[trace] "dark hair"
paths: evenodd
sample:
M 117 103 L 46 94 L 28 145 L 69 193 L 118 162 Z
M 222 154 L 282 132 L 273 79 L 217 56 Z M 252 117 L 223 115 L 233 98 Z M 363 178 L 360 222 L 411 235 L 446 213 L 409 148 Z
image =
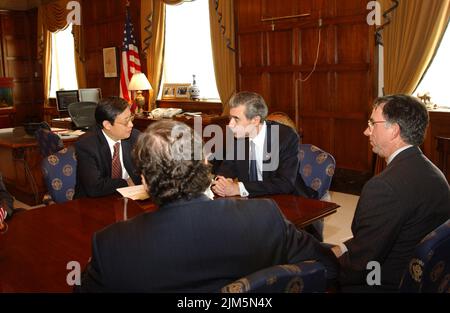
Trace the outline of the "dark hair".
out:
M 384 104 L 382 112 L 384 118 L 390 123 L 397 123 L 400 128 L 400 136 L 406 143 L 417 146 L 421 145 L 423 143 L 427 126 L 428 126 L 429 118 L 428 112 L 425 105 L 416 98 L 408 95 L 396 94 L 397 95 L 392 95 L 381 97 L 375 100 L 374 109 Z
M 229 102 L 229 108 L 235 108 L 241 105 L 245 105 L 245 111 L 244 113 L 247 119 L 251 119 L 257 116 L 259 116 L 261 120 L 261 124 L 266 118 L 268 113 L 268 108 L 262 96 L 256 93 L 252 92 L 243 91 L 233 95 Z
M 115 120 L 117 116 L 126 110 L 129 106 L 128 102 L 124 99 L 116 96 L 112 96 L 110 97 L 104 98 L 100 100 L 97 106 L 95 111 L 95 115 L 96 123 L 103 129 L 103 121 L 109 121 L 113 126 Z
M 210 184 L 212 178 L 210 172 L 210 165 L 206 164 L 202 147 L 202 140 L 200 136 L 193 131 L 190 127 L 183 123 L 170 120 L 163 120 L 151 124 L 140 136 L 135 146 L 133 153 L 135 163 L 137 168 L 144 177 L 153 201 L 160 205 L 180 199 L 191 199 L 203 193 Z

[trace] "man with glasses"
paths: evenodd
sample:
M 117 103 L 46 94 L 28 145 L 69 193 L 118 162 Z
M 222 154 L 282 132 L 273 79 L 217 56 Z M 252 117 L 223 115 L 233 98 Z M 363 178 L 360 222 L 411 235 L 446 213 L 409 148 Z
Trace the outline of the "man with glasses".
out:
M 387 165 L 385 170 L 368 181 L 362 191 L 352 223 L 353 237 L 342 244 L 332 248 L 341 265 L 340 280 L 343 291 L 397 291 L 402 276 L 407 269 L 416 245 L 428 234 L 450 217 L 450 188 L 442 172 L 423 155 L 419 147 L 423 142 L 429 119 L 425 105 L 413 97 L 405 95 L 393 95 L 377 99 L 364 134 L 369 137 L 373 152 L 386 159 Z
M 95 117 L 97 125 L 93 129 L 78 140 L 75 144 L 77 159 L 77 180 L 74 198 L 89 197 L 98 197 L 113 194 L 117 188 L 140 184 L 140 178 L 136 173 L 134 165 L 131 158 L 131 152 L 140 132 L 133 128 L 133 116 L 130 110 L 129 105 L 124 99 L 117 97 L 110 97 L 101 100 L 98 105 L 95 112 Z

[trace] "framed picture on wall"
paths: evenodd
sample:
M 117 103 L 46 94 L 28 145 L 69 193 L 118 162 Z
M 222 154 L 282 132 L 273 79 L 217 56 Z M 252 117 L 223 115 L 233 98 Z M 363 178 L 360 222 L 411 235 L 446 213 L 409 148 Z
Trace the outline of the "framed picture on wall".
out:
M 104 73 L 104 77 L 110 78 L 111 77 L 118 77 L 118 65 L 117 48 L 115 47 L 110 47 L 108 48 L 103 48 L 103 61 Z
M 0 108 L 7 107 L 12 107 L 14 106 L 13 99 L 13 78 L 8 78 L 2 77 L 4 78 L 0 78 Z

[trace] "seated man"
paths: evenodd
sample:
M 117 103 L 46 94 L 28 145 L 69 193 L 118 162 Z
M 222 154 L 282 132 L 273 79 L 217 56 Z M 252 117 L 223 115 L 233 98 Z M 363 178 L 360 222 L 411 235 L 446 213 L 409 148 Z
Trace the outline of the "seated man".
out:
M 95 117 L 97 125 L 90 131 L 81 137 L 75 144 L 77 159 L 77 179 L 74 198 L 89 197 L 98 197 L 113 194 L 118 188 L 141 183 L 139 177 L 135 172 L 135 168 L 131 159 L 131 152 L 140 132 L 133 128 L 133 118 L 128 104 L 124 99 L 117 97 L 110 97 L 101 100 L 98 105 L 95 112 Z
M 233 196 L 249 197 L 274 194 L 294 194 L 316 198 L 317 192 L 306 186 L 299 172 L 299 159 L 298 155 L 299 147 L 299 138 L 297 133 L 289 127 L 272 121 L 265 121 L 268 111 L 267 105 L 262 97 L 258 94 L 250 92 L 241 92 L 234 95 L 230 100 L 230 119 L 229 126 L 235 135 L 234 147 L 227 146 L 227 156 L 216 172 L 217 176 L 212 189 L 214 193 L 222 197 Z M 229 151 L 235 152 L 231 156 Z
M 353 238 L 338 246 L 332 247 L 341 264 L 340 281 L 343 291 L 397 291 L 402 275 L 406 271 L 415 247 L 425 236 L 450 217 L 450 188 L 442 172 L 424 156 L 419 148 L 423 141 L 429 118 L 425 105 L 413 97 L 405 95 L 393 95 L 377 99 L 364 134 L 369 137 L 373 152 L 386 159 L 387 166 L 380 174 L 370 179 L 363 188 L 352 223 Z M 367 264 L 375 260 L 380 266 L 378 273 L 381 284 L 368 285 L 367 276 L 374 268 Z M 377 275 L 371 276 L 375 282 Z
M 82 276 L 79 291 L 94 292 L 98 291 L 119 292 L 218 292 L 221 287 L 255 271 L 277 264 L 295 263 L 305 260 L 318 260 L 326 267 L 328 278 L 333 280 L 337 273 L 337 264 L 334 255 L 308 234 L 296 230 L 292 224 L 285 220 L 275 202 L 269 199 L 242 200 L 230 198 L 211 200 L 203 194 L 211 182 L 210 166 L 206 163 L 203 151 L 195 151 L 195 147 L 201 147 L 201 137 L 185 124 L 171 120 L 165 120 L 151 124 L 138 140 L 134 153 L 137 166 L 141 172 L 143 181 L 152 199 L 160 208 L 156 211 L 142 214 L 130 220 L 114 224 L 94 234 L 92 244 L 92 258 Z

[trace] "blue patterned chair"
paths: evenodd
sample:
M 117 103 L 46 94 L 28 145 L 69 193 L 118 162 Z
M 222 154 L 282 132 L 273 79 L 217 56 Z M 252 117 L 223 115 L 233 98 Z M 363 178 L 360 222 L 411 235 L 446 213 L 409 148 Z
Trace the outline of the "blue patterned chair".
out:
M 44 178 L 50 196 L 52 201 L 59 203 L 67 201 L 73 198 L 76 181 L 76 168 L 77 164 L 74 147 L 68 147 L 70 148 L 65 148 L 53 154 L 49 155 L 42 160 L 42 169 L 44 174 Z
M 326 271 L 324 267 L 320 262 L 312 261 L 305 261 L 296 264 L 280 265 L 276 265 L 256 272 L 231 283 L 225 286 L 221 289 L 221 293 L 301 293 L 326 292 Z
M 416 247 L 413 256 L 399 286 L 400 292 L 411 293 L 450 293 L 450 219 L 438 227 L 424 238 Z
M 299 171 L 306 185 L 318 192 L 318 198 L 324 200 L 330 200 L 329 190 L 334 173 L 336 164 L 334 157 L 327 152 L 311 144 L 299 144 L 299 154 L 300 164 Z M 320 241 L 323 241 L 323 235 L 324 221 L 321 219 L 308 226 L 304 229 Z
M 300 173 L 306 185 L 317 191 L 319 199 L 320 199 L 327 195 L 334 174 L 336 163 L 334 157 L 327 152 L 311 144 L 300 144 L 299 147 L 300 169 Z
M 64 145 L 62 139 L 56 134 L 50 130 L 43 128 L 39 128 L 41 129 L 36 130 L 35 134 L 42 157 L 47 157 L 48 155 L 53 154 L 63 149 Z

